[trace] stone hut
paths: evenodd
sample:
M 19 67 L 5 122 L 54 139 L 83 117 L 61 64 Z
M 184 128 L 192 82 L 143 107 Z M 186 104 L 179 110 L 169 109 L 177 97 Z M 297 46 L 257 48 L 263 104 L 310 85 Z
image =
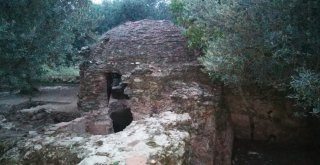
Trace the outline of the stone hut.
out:
M 190 133 L 190 138 L 187 143 L 188 144 L 184 162 L 188 164 L 231 164 L 231 155 L 233 136 L 229 121 L 224 119 L 229 118 L 220 107 L 221 91 L 220 86 L 213 84 L 206 74 L 201 71 L 201 66 L 198 62 L 195 54 L 187 48 L 186 40 L 181 33 L 181 29 L 177 27 L 172 23 L 168 21 L 141 20 L 136 22 L 129 22 L 114 28 L 103 35 L 100 41 L 87 52 L 86 56 L 86 60 L 80 67 L 80 88 L 78 106 L 81 111 L 103 111 L 108 113 L 113 121 L 114 128 L 115 132 L 120 131 L 126 127 L 132 120 L 139 120 L 145 118 L 164 112 L 169 111 L 177 113 L 188 113 L 191 117 L 191 124 L 182 127 Z
M 292 107 L 282 98 L 270 91 L 264 91 L 250 87 L 244 88 L 243 92 L 233 91 L 211 81 L 206 74 L 201 71 L 202 67 L 197 61 L 197 56 L 187 48 L 185 39 L 181 34 L 181 30 L 169 21 L 142 20 L 123 24 L 107 32 L 95 46 L 83 50 L 86 60 L 80 65 L 81 77 L 78 107 L 82 112 L 82 116 L 71 121 L 54 124 L 44 128 L 44 133 L 32 133 L 25 139 L 19 140 L 15 147 L 7 151 L 0 159 L 0 164 L 36 164 L 40 161 L 44 164 L 110 164 L 129 165 L 136 164 L 183 165 L 230 165 L 233 142 L 233 131 L 231 127 L 231 121 L 237 139 L 256 140 L 271 142 L 291 142 L 295 144 L 301 141 L 306 142 L 313 142 L 318 140 L 312 133 L 320 130 L 310 130 L 310 126 L 319 125 L 299 120 L 292 115 Z
M 180 29 L 173 24 L 167 21 L 160 21 L 142 20 L 144 21 L 131 22 L 121 25 L 111 30 L 104 34 L 101 40 L 93 49 L 89 54 L 86 61 L 80 66 L 81 72 L 80 71 L 81 83 L 79 97 L 79 108 L 84 111 L 93 110 L 106 107 L 108 102 L 106 94 L 107 94 L 107 79 L 114 74 L 129 76 L 134 70 L 138 70 L 142 68 L 141 66 L 149 65 L 160 66 L 164 68 L 195 61 L 196 57 L 189 52 L 186 46 L 186 41 L 180 33 Z M 123 77 L 122 80 L 126 81 L 129 77 Z

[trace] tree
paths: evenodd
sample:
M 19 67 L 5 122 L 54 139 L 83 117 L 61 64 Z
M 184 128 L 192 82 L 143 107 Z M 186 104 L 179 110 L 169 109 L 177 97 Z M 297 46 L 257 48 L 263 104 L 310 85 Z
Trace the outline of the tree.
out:
M 106 32 L 108 30 L 122 23 L 129 21 L 135 21 L 145 19 L 153 19 L 157 20 L 166 19 L 171 19 L 171 15 L 168 4 L 163 0 L 119 0 L 117 1 L 105 1 L 103 5 L 100 10 L 102 17 L 98 26 L 97 29 L 100 33 Z
M 71 1 L 65 0 L 55 1 L 45 0 L 41 1 L 35 0 L 12 0 L 10 1 L 2 0 L 0 8 L 0 70 L 1 84 L 6 84 L 11 88 L 22 88 L 27 91 L 29 91 L 34 88 L 34 82 L 43 72 L 42 68 L 44 64 L 53 65 L 60 65 L 69 58 L 75 54 L 77 46 L 79 48 L 83 41 L 90 37 L 90 26 L 87 24 L 93 24 L 89 17 L 88 13 L 91 2 L 87 0 L 77 0 Z
M 320 86 L 319 82 L 320 64 L 319 48 L 320 48 L 320 25 L 319 21 L 320 13 L 320 2 L 313 0 L 306 1 L 302 0 L 291 1 L 289 0 L 275 1 L 255 0 L 227 0 L 223 1 L 207 0 L 173 0 L 172 7 L 178 22 L 186 28 L 186 35 L 189 39 L 189 46 L 201 49 L 204 55 L 200 59 L 211 77 L 223 81 L 226 85 L 235 86 L 249 85 L 256 84 L 262 86 L 267 86 L 275 88 L 279 90 L 285 91 L 298 101 L 303 107 L 314 112 L 320 112 Z
M 79 60 L 77 53 L 82 46 L 89 45 L 95 41 L 98 35 L 121 23 L 128 21 L 134 21 L 147 18 L 156 19 L 167 19 L 170 17 L 167 3 L 162 0 L 131 0 L 105 1 L 103 5 L 95 5 L 89 0 L 61 0 L 57 1 L 45 0 L 40 1 L 36 0 L 1 0 L 0 13 L 0 84 L 0 88 L 5 85 L 10 88 L 15 89 L 19 89 L 23 88 L 26 91 L 31 91 L 39 77 L 49 68 L 54 68 L 62 66 L 69 66 L 76 65 Z

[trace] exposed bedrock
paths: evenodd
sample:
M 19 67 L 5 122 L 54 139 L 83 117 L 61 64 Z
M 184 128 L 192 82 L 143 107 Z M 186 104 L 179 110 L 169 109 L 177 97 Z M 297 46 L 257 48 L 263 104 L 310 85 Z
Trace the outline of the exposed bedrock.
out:
M 235 137 L 239 139 L 246 139 L 269 142 L 273 143 L 301 145 L 314 145 L 319 144 L 317 139 L 319 139 L 320 123 L 318 118 L 310 116 L 306 117 L 295 115 L 295 112 L 299 112 L 299 107 L 295 105 L 293 101 L 287 98 L 285 94 L 269 88 L 262 89 L 257 87 L 251 86 L 249 87 L 243 86 L 242 89 L 232 89 L 224 88 L 223 97 L 225 108 L 230 111 L 234 130 L 235 132 Z

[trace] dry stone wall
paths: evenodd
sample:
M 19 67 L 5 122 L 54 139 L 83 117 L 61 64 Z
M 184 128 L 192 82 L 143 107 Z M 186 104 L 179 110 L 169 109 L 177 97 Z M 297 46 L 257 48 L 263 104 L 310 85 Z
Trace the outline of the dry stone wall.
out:
M 188 49 L 186 44 L 186 40 L 181 34 L 181 30 L 172 23 L 168 21 L 141 20 L 143 21 L 129 22 L 119 26 L 107 32 L 96 46 L 91 50 L 87 60 L 81 66 L 81 81 L 79 97 L 79 108 L 84 111 L 104 110 L 109 111 L 106 89 L 108 78 L 101 78 L 111 73 L 116 73 L 122 75 L 121 81 L 125 86 L 124 93 L 130 98 L 119 100 L 111 98 L 110 105 L 119 105 L 119 107 L 129 107 L 133 115 L 133 120 L 136 121 L 142 120 L 164 112 L 187 113 L 190 115 L 191 119 L 190 125 L 184 125 L 184 130 L 188 130 L 190 137 L 187 143 L 184 163 L 197 165 L 202 164 L 210 165 L 231 164 L 231 155 L 233 136 L 229 117 L 219 105 L 221 98 L 221 89 L 220 85 L 214 84 L 202 70 L 201 66 L 197 60 L 197 56 Z M 116 111 L 115 107 L 110 111 Z M 225 119 L 220 121 L 219 117 Z

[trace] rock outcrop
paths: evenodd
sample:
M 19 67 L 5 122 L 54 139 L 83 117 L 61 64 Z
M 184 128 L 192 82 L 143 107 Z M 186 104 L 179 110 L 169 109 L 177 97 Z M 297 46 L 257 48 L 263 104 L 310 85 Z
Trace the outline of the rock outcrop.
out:
M 97 164 L 110 165 L 114 164 L 123 165 L 165 164 L 172 164 L 177 165 L 186 163 L 187 157 L 187 148 L 189 145 L 190 134 L 187 129 L 191 122 L 190 117 L 187 113 L 183 114 L 178 114 L 171 112 L 164 112 L 153 117 L 147 118 L 143 120 L 135 121 L 123 131 L 108 135 L 92 135 L 86 134 L 79 129 L 83 123 L 83 118 L 79 118 L 74 121 L 67 123 L 53 125 L 47 132 L 47 134 L 36 134 L 31 138 L 25 141 L 19 141 L 17 147 L 8 151 L 0 160 L 0 163 L 7 164 L 54 164 L 67 165 L 71 164 L 88 165 L 93 165 Z M 71 131 L 70 126 L 78 127 L 78 129 Z M 65 131 L 66 127 L 69 127 L 69 131 Z
M 223 99 L 225 103 L 225 107 L 229 110 L 233 124 L 233 128 L 235 132 L 235 137 L 239 139 L 247 139 L 272 143 L 303 145 L 315 145 L 319 136 L 319 120 L 315 117 L 310 116 L 308 117 L 304 117 L 294 114 L 299 111 L 299 107 L 295 106 L 293 101 L 286 98 L 286 94 L 270 89 L 263 89 L 251 86 L 247 87 L 243 86 L 242 90 L 230 89 L 225 88 L 224 91 Z

